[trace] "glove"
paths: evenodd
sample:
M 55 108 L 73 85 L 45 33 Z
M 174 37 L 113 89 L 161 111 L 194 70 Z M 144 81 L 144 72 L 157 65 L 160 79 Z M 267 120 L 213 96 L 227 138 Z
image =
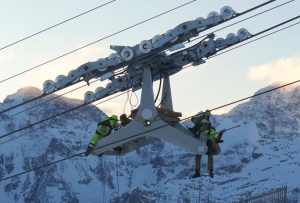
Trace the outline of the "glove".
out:
M 85 156 L 88 156 L 93 150 L 95 145 L 91 143 L 90 143 L 87 148 L 85 154 Z
M 221 140 L 216 140 L 216 143 L 223 143 L 225 141 Z
M 218 133 L 222 134 L 226 132 L 226 130 L 224 129 L 222 130 Z

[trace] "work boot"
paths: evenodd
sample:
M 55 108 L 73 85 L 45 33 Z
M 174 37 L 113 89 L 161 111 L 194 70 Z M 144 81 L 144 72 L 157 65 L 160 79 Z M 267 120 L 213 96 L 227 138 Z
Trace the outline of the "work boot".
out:
M 87 148 L 85 154 L 85 156 L 88 156 L 93 150 L 95 146 L 95 144 L 91 143 L 90 143 Z
M 118 147 L 113 148 L 114 150 L 120 153 L 122 151 L 122 147 L 120 146 L 116 146 Z
M 214 176 L 214 175 L 213 171 L 209 171 L 209 175 L 212 179 Z
M 192 178 L 197 178 L 201 176 L 199 171 L 195 171 L 195 172 L 192 176 Z

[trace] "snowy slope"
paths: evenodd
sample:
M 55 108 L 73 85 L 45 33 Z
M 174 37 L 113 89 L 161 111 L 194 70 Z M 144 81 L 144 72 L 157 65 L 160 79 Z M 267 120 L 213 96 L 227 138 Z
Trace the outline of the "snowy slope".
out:
M 121 157 L 78 157 L 8 180 L 0 182 L 1 202 L 119 202 L 184 202 L 204 202 L 208 200 L 215 202 L 231 202 L 245 195 L 256 194 L 274 188 L 287 185 L 290 198 L 300 198 L 300 159 L 299 155 L 300 147 L 300 87 L 291 90 L 277 91 L 263 96 L 254 98 L 249 101 L 238 106 L 226 114 L 212 117 L 218 130 L 240 124 L 240 128 L 227 132 L 224 136 L 225 143 L 221 145 L 222 153 L 215 157 L 215 179 L 209 179 L 205 170 L 207 159 L 203 156 L 202 177 L 197 179 L 189 179 L 193 171 L 194 159 L 193 154 L 163 141 L 159 141 Z M 95 107 L 90 107 L 49 121 L 36 127 L 14 134 L 22 137 L 0 145 L 0 177 L 6 177 L 33 167 L 84 151 L 100 117 L 105 115 Z M 40 106 L 10 119 L 10 115 L 20 110 L 12 111 L 5 115 L 1 115 L 0 131 L 1 135 L 23 126 L 80 104 L 80 101 L 62 98 L 49 102 L 38 101 Z M 33 88 L 25 88 L 10 96 L 0 105 L 0 109 L 4 109 L 12 105 L 39 95 L 40 91 Z M 12 138 L 1 138 L 0 143 Z

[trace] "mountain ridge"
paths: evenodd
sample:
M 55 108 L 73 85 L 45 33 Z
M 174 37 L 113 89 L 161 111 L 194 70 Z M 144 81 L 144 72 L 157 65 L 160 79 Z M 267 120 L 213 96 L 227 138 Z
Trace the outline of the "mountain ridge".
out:
M 206 168 L 206 157 L 203 158 L 202 177 L 198 179 L 190 179 L 193 169 L 193 154 L 163 141 L 159 141 L 121 157 L 78 157 L 8 180 L 0 182 L 0 193 L 4 202 L 108 202 L 116 202 L 120 200 L 124 202 L 159 202 L 195 202 L 200 199 L 204 202 L 208 199 L 218 202 L 230 202 L 243 196 L 253 194 L 287 184 L 290 198 L 300 198 L 300 184 L 297 180 L 300 168 L 299 148 L 300 140 L 300 87 L 287 91 L 275 91 L 266 95 L 254 98 L 237 106 L 226 114 L 213 116 L 212 121 L 218 130 L 240 124 L 240 128 L 230 131 L 224 135 L 225 142 L 221 145 L 222 151 L 220 155 L 215 157 L 215 177 L 212 181 L 207 177 Z M 100 118 L 106 115 L 96 107 L 91 107 L 83 111 L 74 112 L 46 123 L 13 135 L 21 137 L 4 145 L 0 140 L 0 178 L 4 178 L 19 172 L 66 157 L 84 150 L 90 139 Z M 45 103 L 38 101 L 28 105 L 41 105 L 15 118 L 10 118 L 9 113 L 0 123 L 1 134 L 18 128 L 24 120 L 29 119 L 33 122 L 51 114 L 57 110 L 65 110 L 75 105 L 71 100 L 62 98 Z M 40 93 L 27 88 L 10 97 L 5 103 L 14 104 L 24 99 L 21 95 L 25 93 L 25 100 Z M 25 91 L 30 91 L 34 93 L 28 96 Z

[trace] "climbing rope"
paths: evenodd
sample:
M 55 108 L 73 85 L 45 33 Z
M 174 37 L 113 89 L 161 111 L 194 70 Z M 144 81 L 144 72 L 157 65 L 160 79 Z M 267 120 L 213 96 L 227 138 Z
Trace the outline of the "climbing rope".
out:
M 198 202 L 201 203 L 201 191 L 202 187 L 201 189 L 202 183 L 201 170 L 200 171 L 199 184 L 199 191 L 198 198 Z
M 209 182 L 208 191 L 207 202 L 210 203 L 211 201 L 211 196 L 212 182 L 211 183 L 212 179 L 212 178 L 209 177 Z
M 120 202 L 119 186 L 119 181 L 118 166 L 118 156 L 117 155 L 115 156 L 116 160 L 116 169 L 117 183 L 117 190 L 118 198 L 118 202 Z
M 103 203 L 107 202 L 106 201 L 106 193 L 105 189 L 106 191 L 105 186 L 105 179 L 103 179 L 102 186 L 102 197 Z M 104 172 L 104 169 L 103 159 L 101 156 L 100 159 L 101 171 Z M 102 173 L 104 174 L 106 173 Z

